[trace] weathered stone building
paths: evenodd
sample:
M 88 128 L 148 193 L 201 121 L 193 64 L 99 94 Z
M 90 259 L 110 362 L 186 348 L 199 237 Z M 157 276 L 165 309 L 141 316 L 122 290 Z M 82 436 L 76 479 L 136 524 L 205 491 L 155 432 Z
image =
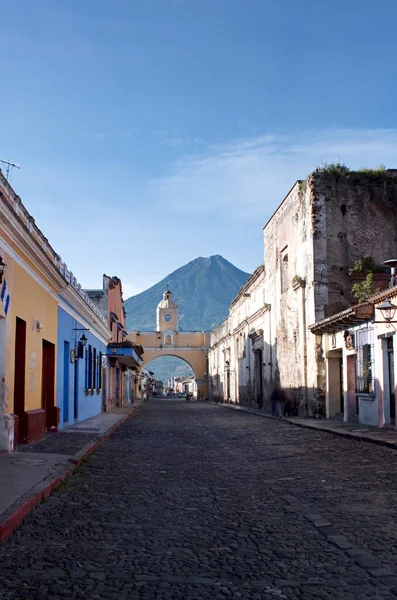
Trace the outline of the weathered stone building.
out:
M 270 316 L 264 328 L 264 340 L 272 347 L 272 360 L 264 366 L 264 380 L 272 379 L 293 390 L 301 411 L 310 413 L 323 410 L 325 382 L 325 372 L 320 341 L 308 330 L 308 326 L 328 316 L 348 308 L 353 302 L 351 291 L 352 284 L 349 271 L 357 260 L 369 254 L 377 265 L 397 254 L 397 229 L 395 223 L 397 200 L 397 170 L 371 173 L 351 172 L 321 172 L 310 175 L 307 180 L 296 183 L 264 228 L 264 254 L 265 258 L 264 303 L 270 306 Z
M 267 308 L 264 304 L 263 299 L 264 267 L 260 266 L 248 280 L 230 306 L 228 318 L 211 334 L 211 348 L 208 358 L 210 382 L 210 397 L 215 400 L 227 400 L 253 406 L 261 406 L 264 396 L 263 390 L 266 383 L 263 379 L 263 362 L 268 359 L 263 337 L 263 331 Z
M 324 412 L 325 386 L 325 368 L 321 338 L 310 333 L 309 326 L 354 304 L 351 292 L 352 282 L 349 271 L 357 260 L 369 255 L 376 265 L 397 256 L 397 229 L 395 223 L 397 200 L 397 171 L 351 172 L 347 168 L 317 170 L 304 181 L 297 181 L 264 228 L 264 267 L 257 269 L 231 305 L 228 319 L 212 333 L 209 357 L 209 369 L 212 397 L 260 406 L 268 404 L 272 387 L 277 383 L 290 390 L 297 412 L 309 414 Z

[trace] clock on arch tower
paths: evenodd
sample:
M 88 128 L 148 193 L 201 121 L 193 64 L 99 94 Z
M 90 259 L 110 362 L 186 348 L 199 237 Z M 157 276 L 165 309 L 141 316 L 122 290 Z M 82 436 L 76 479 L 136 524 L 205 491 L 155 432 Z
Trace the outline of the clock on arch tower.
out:
M 167 288 L 163 294 L 163 298 L 157 307 L 156 315 L 157 327 L 157 331 L 161 331 L 170 330 L 177 331 L 178 327 L 178 307 L 172 299 L 172 292 Z

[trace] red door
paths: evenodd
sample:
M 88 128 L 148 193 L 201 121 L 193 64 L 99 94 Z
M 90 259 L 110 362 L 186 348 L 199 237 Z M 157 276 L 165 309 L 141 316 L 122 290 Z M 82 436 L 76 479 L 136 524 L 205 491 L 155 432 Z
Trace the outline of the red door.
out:
M 46 413 L 46 428 L 58 427 L 57 410 L 55 406 L 55 345 L 43 339 L 42 354 L 42 407 Z
M 26 322 L 18 317 L 16 319 L 15 346 L 15 360 L 14 383 L 14 412 L 18 417 L 18 443 L 23 443 L 26 441 L 27 433 L 27 421 L 25 413 L 25 378 L 26 356 Z

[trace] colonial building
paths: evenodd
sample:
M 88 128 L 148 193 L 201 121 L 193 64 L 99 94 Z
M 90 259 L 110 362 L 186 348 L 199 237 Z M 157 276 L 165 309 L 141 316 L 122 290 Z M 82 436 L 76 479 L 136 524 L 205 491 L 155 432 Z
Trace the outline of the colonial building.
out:
M 276 381 L 290 390 L 297 401 L 301 413 L 310 414 L 323 411 L 325 400 L 325 385 L 326 375 L 321 346 L 307 327 L 352 305 L 350 270 L 357 260 L 368 254 L 375 264 L 381 264 L 386 258 L 397 255 L 397 243 L 395 224 L 397 193 L 397 172 L 391 170 L 376 173 L 344 172 L 328 172 L 325 168 L 324 172 L 315 172 L 304 181 L 297 181 L 264 228 L 264 244 L 265 270 L 263 303 L 268 306 L 269 316 L 264 325 L 264 342 L 272 356 L 271 360 L 265 361 L 263 377 L 267 381 Z M 271 388 L 266 386 L 265 395 L 267 399 Z
M 374 265 L 379 265 L 387 258 L 397 255 L 397 242 L 395 226 L 397 195 L 397 171 L 354 172 L 342 168 L 317 170 L 304 181 L 297 181 L 264 228 L 264 265 L 255 272 L 230 306 L 228 319 L 211 334 L 211 348 L 209 354 L 209 365 L 211 397 L 260 406 L 268 406 L 273 385 L 277 384 L 289 390 L 292 403 L 300 414 L 312 415 L 325 413 L 326 379 L 327 375 L 321 339 L 311 333 L 309 326 L 353 306 L 351 270 L 358 260 L 369 257 Z M 388 284 L 382 273 L 375 284 L 381 287 Z
M 358 422 L 362 424 L 375 426 L 396 425 L 396 394 L 397 368 L 394 360 L 396 332 L 397 287 L 393 287 L 362 304 L 353 306 L 346 310 L 319 321 L 310 327 L 310 332 L 316 336 L 318 345 L 321 346 L 325 365 L 326 383 L 325 387 L 326 395 L 325 399 L 326 417 L 331 418 L 340 415 L 344 421 Z
M 84 420 L 100 413 L 102 409 L 102 397 L 105 392 L 104 385 L 103 360 L 107 352 L 107 346 L 111 333 L 105 318 L 76 281 L 72 274 L 63 263 L 60 268 L 63 276 L 69 284 L 60 293 L 58 301 L 57 370 L 57 405 L 60 411 L 59 420 L 60 428 L 78 421 Z
M 29 214 L 0 171 L 0 255 L 6 268 L 1 281 L 0 346 L 0 450 L 12 450 L 20 442 L 27 443 L 40 439 L 48 426 L 57 426 L 58 420 L 55 397 L 58 296 L 66 284 L 57 266 L 58 257 Z
M 41 439 L 47 429 L 56 430 L 65 424 L 97 414 L 102 409 L 99 400 L 101 377 L 98 361 L 101 352 L 105 352 L 110 332 L 104 319 L 35 223 L 33 219 L 0 171 L 0 255 L 1 259 L 0 306 L 0 450 L 12 450 L 20 443 L 29 443 Z M 83 331 L 88 345 L 84 348 L 80 341 Z
M 125 404 L 132 403 L 137 394 L 139 383 L 137 376 L 138 371 L 142 363 L 142 355 L 143 351 L 139 344 L 134 344 L 127 340 L 127 333 L 125 329 L 126 316 L 123 299 L 121 280 L 115 276 L 111 277 L 103 275 L 103 288 L 99 290 L 87 290 L 87 294 L 96 305 L 107 321 L 111 334 L 111 339 L 105 354 L 102 358 L 102 364 L 105 369 L 105 376 L 106 380 L 103 386 L 102 401 L 102 409 L 106 411 Z
M 260 266 L 248 280 L 230 306 L 228 318 L 215 330 L 211 334 L 211 347 L 208 358 L 210 382 L 210 398 L 216 400 L 226 400 L 252 406 L 261 407 L 263 403 L 265 386 L 271 385 L 271 381 L 264 380 L 263 364 L 271 360 L 270 348 L 265 345 L 263 335 L 265 324 L 269 317 L 269 310 L 263 299 L 264 267 Z

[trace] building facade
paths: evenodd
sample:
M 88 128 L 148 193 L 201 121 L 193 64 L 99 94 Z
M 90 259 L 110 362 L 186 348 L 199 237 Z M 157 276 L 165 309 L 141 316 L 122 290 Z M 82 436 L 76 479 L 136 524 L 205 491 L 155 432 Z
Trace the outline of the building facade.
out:
M 325 172 L 313 173 L 307 179 L 296 183 L 264 228 L 264 255 L 265 259 L 264 302 L 269 308 L 269 317 L 264 326 L 264 344 L 269 347 L 272 359 L 265 364 L 264 379 L 278 383 L 290 390 L 301 414 L 310 415 L 325 411 L 325 391 L 326 375 L 321 346 L 310 332 L 307 326 L 353 305 L 352 282 L 349 273 L 355 262 L 367 255 L 379 266 L 388 257 L 397 255 L 397 243 L 394 220 L 397 197 L 397 171 L 385 171 L 377 174 L 354 173 L 338 174 Z M 272 387 L 266 386 L 265 393 L 267 399 Z
M 397 368 L 394 360 L 396 332 L 397 287 L 393 287 L 363 303 L 319 321 L 310 327 L 311 333 L 317 337 L 317 344 L 321 346 L 325 365 L 326 381 L 325 389 L 326 393 L 325 402 L 327 418 L 341 416 L 344 421 L 379 427 L 396 425 L 396 394 Z M 382 307 L 392 304 L 386 320 Z
M 7 268 L 0 277 L 0 450 L 12 450 L 20 443 L 29 443 L 41 439 L 47 430 L 53 430 L 101 412 L 101 386 L 103 377 L 99 357 L 107 352 L 107 344 L 111 333 L 104 318 L 50 244 L 0 171 L 0 262 Z M 88 345 L 84 348 L 79 341 L 84 331 Z
M 87 290 L 87 294 L 105 318 L 111 335 L 106 354 L 102 354 L 102 364 L 104 369 L 102 385 L 102 407 L 104 411 L 108 411 L 124 404 L 131 404 L 138 395 L 139 381 L 138 372 L 142 363 L 142 349 L 139 343 L 131 343 L 127 338 L 127 333 L 125 329 L 126 315 L 124 306 L 121 280 L 117 276 L 110 277 L 104 274 L 102 290 Z
M 28 443 L 42 438 L 47 428 L 57 426 L 58 416 L 56 405 L 56 358 L 58 295 L 66 284 L 57 266 L 59 259 L 14 191 L 0 172 L 0 255 L 6 267 L 0 286 L 1 305 L 0 320 L 0 444 L 1 450 L 12 450 L 20 443 Z
M 210 382 L 210 398 L 216 401 L 225 400 L 255 407 L 262 407 L 265 396 L 265 387 L 272 384 L 264 378 L 265 371 L 264 366 L 265 362 L 271 360 L 269 349 L 265 344 L 263 334 L 266 322 L 269 316 L 269 310 L 263 299 L 264 273 L 264 267 L 260 266 L 248 280 L 230 306 L 228 318 L 215 330 L 211 334 L 211 346 L 208 358 Z
M 335 172 L 325 169 L 314 172 L 304 181 L 297 181 L 264 228 L 264 267 L 258 268 L 231 304 L 227 320 L 211 334 L 211 348 L 209 353 L 210 397 L 256 406 L 269 407 L 272 388 L 279 384 L 289 392 L 291 412 L 312 416 L 326 413 L 327 366 L 323 354 L 323 343 L 321 338 L 312 334 L 309 327 L 332 315 L 348 309 L 354 304 L 352 294 L 352 272 L 357 262 L 369 258 L 374 266 L 380 266 L 384 260 L 397 255 L 397 241 L 394 221 L 397 198 L 397 171 L 393 170 L 366 173 L 345 171 Z M 375 277 L 376 287 L 385 288 L 388 282 L 383 272 Z
M 60 410 L 59 427 L 63 427 L 78 421 L 84 420 L 102 412 L 102 405 L 103 383 L 106 378 L 103 367 L 103 360 L 107 352 L 107 345 L 111 335 L 106 320 L 82 291 L 78 292 L 72 284 L 60 293 L 58 311 L 57 368 L 57 404 Z M 65 277 L 71 276 L 66 272 Z

